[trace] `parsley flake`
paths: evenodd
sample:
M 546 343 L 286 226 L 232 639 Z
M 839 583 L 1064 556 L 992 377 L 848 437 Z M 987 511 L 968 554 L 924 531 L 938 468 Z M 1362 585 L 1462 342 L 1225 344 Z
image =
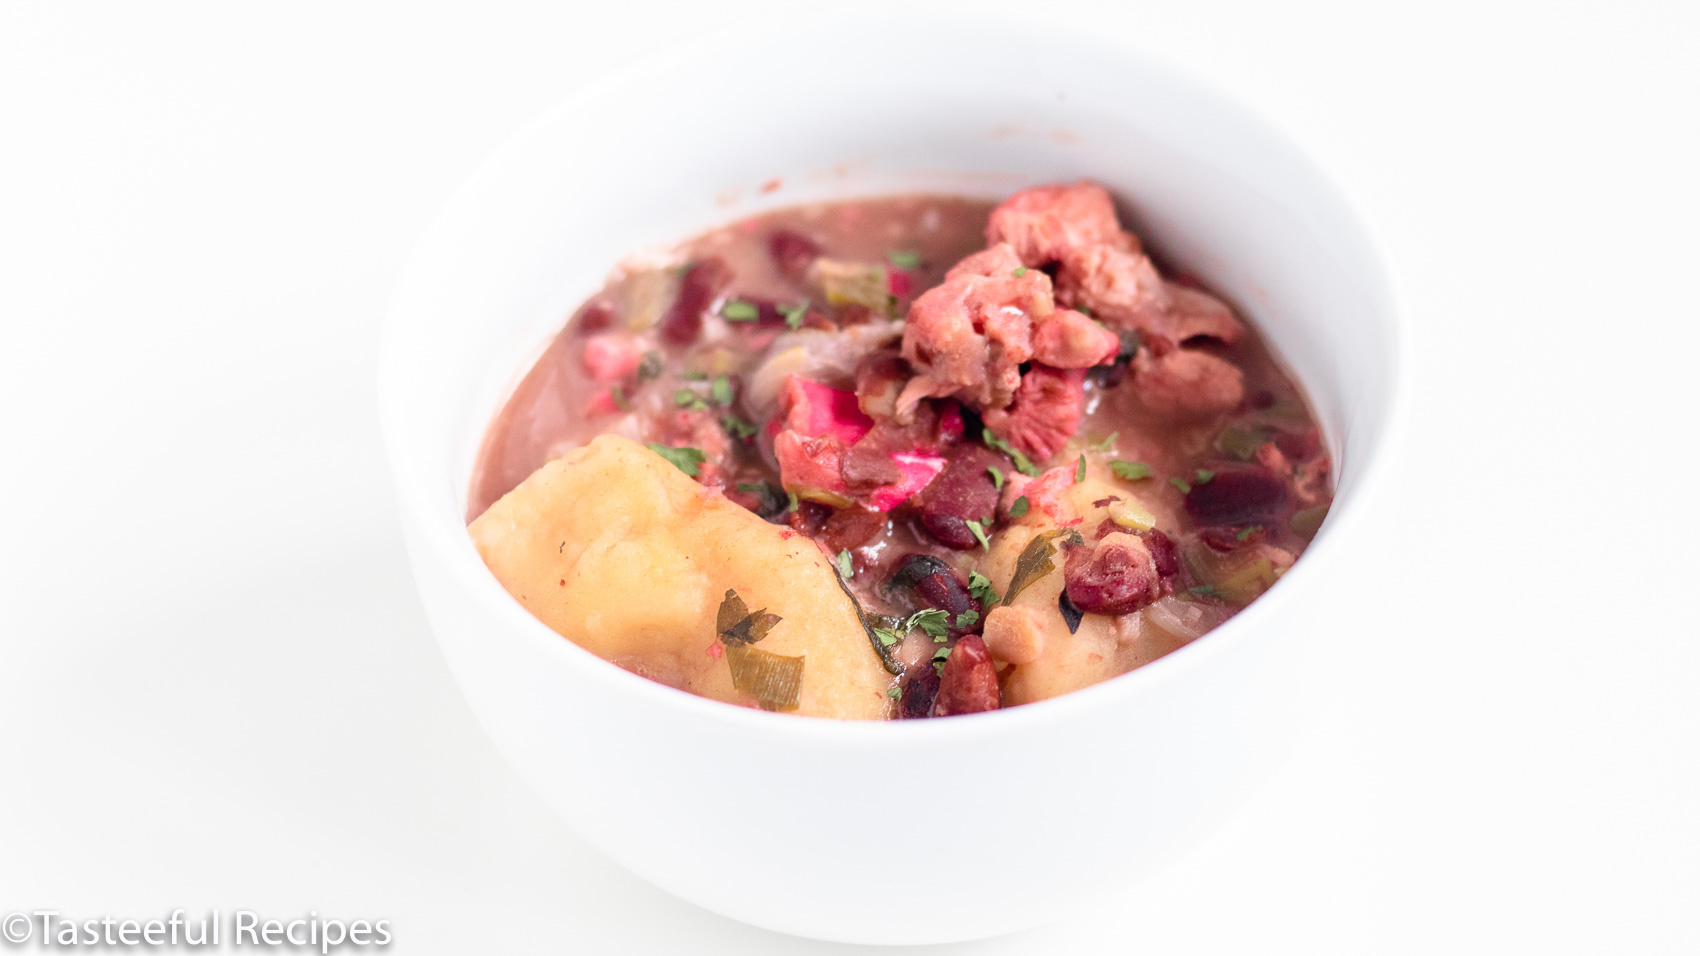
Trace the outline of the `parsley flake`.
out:
M 989 466 L 987 470 L 994 483 L 995 489 L 1001 491 L 1005 480 L 1002 471 L 995 466 Z
M 888 689 L 887 696 L 892 699 L 898 699 L 901 695 L 900 688 L 895 687 Z
M 917 268 L 920 264 L 920 258 L 919 253 L 911 250 L 895 250 L 887 252 L 887 259 L 894 266 L 903 270 L 911 270 Z
M 989 542 L 982 522 L 975 520 L 966 520 L 965 524 L 984 549 L 989 552 Z
M 721 418 L 721 424 L 727 433 L 740 440 L 746 440 L 754 436 L 758 430 L 757 426 L 736 416 L 728 415 Z
M 747 322 L 756 320 L 759 316 L 759 308 L 753 303 L 738 299 L 730 299 L 723 306 L 721 311 L 722 317 L 731 322 Z
M 993 588 L 990 580 L 978 572 L 971 572 L 968 585 L 972 597 L 981 602 L 983 606 L 988 607 L 995 605 L 1001 598 Z
M 1215 472 L 1210 470 L 1202 469 L 1198 469 L 1195 473 L 1195 484 L 1205 484 L 1212 480 L 1215 476 Z
M 843 578 L 848 579 L 853 576 L 853 566 L 851 554 L 847 549 L 840 551 L 836 558 L 836 566 L 838 571 Z
M 1119 432 L 1114 431 L 1099 442 L 1090 446 L 1090 450 L 1103 454 L 1107 454 L 1111 452 L 1116 441 L 1119 436 Z
M 799 510 L 800 506 L 800 502 L 796 492 L 787 490 L 788 500 L 787 512 L 795 512 Z
M 729 379 L 725 376 L 718 376 L 713 381 L 711 388 L 711 397 L 715 404 L 727 406 L 733 403 L 733 390 Z
M 1196 596 L 1214 598 L 1222 597 L 1222 594 L 1212 585 L 1208 584 L 1189 588 L 1188 593 Z
M 799 304 L 794 306 L 778 305 L 777 309 L 783 317 L 788 328 L 795 330 L 801 328 L 811 303 L 810 299 L 806 298 Z
M 1236 536 L 1236 540 L 1240 542 L 1244 542 L 1253 534 L 1263 529 L 1263 525 L 1252 525 L 1241 530 Z
M 1184 479 L 1179 477 L 1170 477 L 1169 482 L 1183 494 L 1189 494 L 1193 487 Z
M 1029 477 L 1035 477 L 1039 476 L 1039 471 L 1030 459 L 1019 451 L 1015 449 L 1006 441 L 998 437 L 988 428 L 982 428 L 982 442 L 990 449 L 1004 452 L 1009 455 L 1018 470 Z
M 1030 503 L 1027 497 L 1024 495 L 1017 498 L 1012 504 L 1008 511 L 1008 515 L 1012 518 L 1019 518 L 1026 515 L 1030 509 Z
M 687 388 L 681 388 L 676 391 L 673 398 L 674 404 L 678 407 L 696 410 L 705 410 L 709 406 L 695 392 Z
M 1086 477 L 1086 473 L 1087 467 L 1085 454 L 1083 452 L 1079 457 L 1074 479 L 1074 483 L 1083 483 Z
M 980 616 L 977 610 L 971 608 L 960 613 L 955 620 L 955 627 L 959 630 L 965 630 L 974 626 L 978 621 Z
M 696 477 L 700 472 L 700 467 L 707 459 L 702 451 L 693 447 L 671 447 L 652 442 L 647 445 L 649 449 L 665 459 L 689 476 Z
M 1025 275 L 1028 270 L 1026 266 L 1017 266 L 1012 272 L 1013 277 L 1019 278 Z
M 924 609 L 910 616 L 904 623 L 905 630 L 920 629 L 937 641 L 944 641 L 948 635 L 950 617 L 948 612 L 942 609 Z
M 1118 477 L 1129 482 L 1141 480 L 1152 476 L 1152 469 L 1145 463 L 1136 461 L 1117 460 L 1110 462 L 1111 471 Z

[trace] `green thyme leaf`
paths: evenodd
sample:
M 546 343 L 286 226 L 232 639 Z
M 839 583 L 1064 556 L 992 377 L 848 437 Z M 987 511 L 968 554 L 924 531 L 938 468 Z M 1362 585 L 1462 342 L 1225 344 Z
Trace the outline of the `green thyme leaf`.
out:
M 920 264 L 920 258 L 919 253 L 911 250 L 894 250 L 888 252 L 886 257 L 891 264 L 902 270 L 911 270 L 917 268 Z
M 910 616 L 905 623 L 906 630 L 912 630 L 918 628 L 935 639 L 941 641 L 947 638 L 950 618 L 948 611 L 940 609 L 924 609 Z
M 1051 573 L 1057 568 L 1053 559 L 1057 552 L 1059 539 L 1066 545 L 1080 545 L 1085 542 L 1077 531 L 1067 528 L 1059 528 L 1042 532 L 1031 539 L 1018 557 L 1014 574 L 1002 603 L 1008 606 L 1020 592 L 1033 583 Z
M 693 477 L 698 476 L 700 472 L 700 465 L 706 461 L 706 457 L 701 450 L 693 447 L 671 447 L 652 442 L 647 444 L 648 448 L 668 461 L 686 474 Z
M 1120 460 L 1110 462 L 1111 471 L 1118 477 L 1129 482 L 1141 480 L 1149 477 L 1153 474 L 1151 468 L 1143 462 Z
M 753 303 L 744 300 L 730 299 L 723 306 L 721 313 L 726 320 L 732 322 L 747 322 L 756 320 L 759 316 L 759 308 Z
M 1024 495 L 1017 498 L 1012 504 L 1008 513 L 1011 518 L 1019 518 L 1026 515 L 1030 509 L 1030 503 L 1027 497 Z
M 787 490 L 788 500 L 787 512 L 795 512 L 799 510 L 800 506 L 800 502 L 796 492 Z
M 849 551 L 846 549 L 840 551 L 836 559 L 836 563 L 837 569 L 842 577 L 849 578 L 853 576 L 853 568 L 852 557 Z
M 730 380 L 725 376 L 718 376 L 713 381 L 711 387 L 711 397 L 715 404 L 725 406 L 732 404 L 734 395 Z
M 989 608 L 996 604 L 1000 599 L 988 578 L 978 572 L 971 572 L 969 579 L 969 589 L 972 597 L 981 602 L 984 607 Z
M 1185 479 L 1178 477 L 1170 477 L 1169 482 L 1183 494 L 1190 494 L 1192 487 Z
M 901 695 L 901 689 L 895 687 L 888 689 L 887 696 L 892 699 L 898 699 Z
M 1019 278 L 1026 274 L 1028 270 L 1026 266 L 1017 266 L 1012 272 L 1013 277 Z
M 1119 436 L 1119 432 L 1114 431 L 1099 442 L 1090 446 L 1090 450 L 1103 454 L 1107 454 L 1111 452 L 1116 441 Z
M 955 620 L 955 627 L 959 630 L 965 630 L 971 628 L 978 622 L 980 615 L 978 611 L 971 608 L 960 613 Z
M 1212 480 L 1215 476 L 1215 472 L 1210 470 L 1202 469 L 1198 469 L 1195 473 L 1195 484 L 1205 484 Z
M 1085 455 L 1083 452 L 1079 457 L 1074 479 L 1074 483 L 1083 483 L 1086 477 L 1087 464 Z
M 989 466 L 987 470 L 994 483 L 994 488 L 1001 491 L 1004 484 L 1005 479 L 1002 471 L 995 466 Z
M 901 636 L 894 630 L 885 628 L 874 628 L 874 632 L 882 646 L 889 647 L 895 645 L 901 640 Z

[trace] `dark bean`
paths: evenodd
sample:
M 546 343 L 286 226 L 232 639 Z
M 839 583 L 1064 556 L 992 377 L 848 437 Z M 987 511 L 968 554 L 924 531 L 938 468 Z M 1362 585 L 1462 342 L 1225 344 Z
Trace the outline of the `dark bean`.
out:
M 1321 451 L 1321 434 L 1314 426 L 1299 432 L 1278 432 L 1274 438 L 1277 448 L 1293 462 L 1303 462 L 1313 457 Z
M 939 717 L 982 712 L 998 709 L 1000 705 L 1000 693 L 995 666 L 983 641 L 978 635 L 968 635 L 958 641 L 945 663 L 931 713 L 932 717 Z
M 887 517 L 885 513 L 864 508 L 858 505 L 852 505 L 835 511 L 826 521 L 823 528 L 824 541 L 833 553 L 859 547 L 880 533 L 886 525 Z
M 800 501 L 797 509 L 787 515 L 786 521 L 794 530 L 812 537 L 821 533 L 831 513 L 831 508 L 814 501 Z
M 770 237 L 769 244 L 770 255 L 780 272 L 792 278 L 798 278 L 804 275 L 821 252 L 819 245 L 802 234 L 787 230 L 778 230 Z
M 1112 615 L 1130 613 L 1153 602 L 1163 592 L 1152 555 L 1140 539 L 1131 535 L 1109 536 L 1090 547 L 1077 548 L 1070 552 L 1065 565 L 1065 593 L 1074 606 L 1084 612 Z
M 1172 538 L 1160 530 L 1153 528 L 1144 532 L 1141 537 L 1153 559 L 1154 566 L 1160 578 L 1169 579 L 1179 573 L 1180 565 L 1178 550 Z
M 1199 525 L 1246 525 L 1260 523 L 1275 516 L 1287 502 L 1289 493 L 1287 484 L 1281 477 L 1264 468 L 1253 466 L 1218 470 L 1212 480 L 1192 486 L 1186 497 L 1186 511 Z
M 713 303 L 731 284 L 733 277 L 730 267 L 720 258 L 708 258 L 690 265 L 682 277 L 676 298 L 661 322 L 661 333 L 666 340 L 678 346 L 695 342 L 700 334 L 704 315 Z
M 978 546 L 978 539 L 966 525 L 969 520 L 981 521 L 987 531 L 999 500 L 999 492 L 987 469 L 995 466 L 1008 475 L 1013 469 L 1008 457 L 978 444 L 964 443 L 951 450 L 946 469 L 913 499 L 922 527 L 939 543 L 960 551 Z
M 618 317 L 618 311 L 612 303 L 599 299 L 593 299 L 585 304 L 573 318 L 571 325 L 579 335 L 588 335 L 604 331 L 612 327 Z
M 941 679 L 936 669 L 929 663 L 924 663 L 911 674 L 904 684 L 899 705 L 899 717 L 903 719 L 914 719 L 930 717 L 940 687 Z

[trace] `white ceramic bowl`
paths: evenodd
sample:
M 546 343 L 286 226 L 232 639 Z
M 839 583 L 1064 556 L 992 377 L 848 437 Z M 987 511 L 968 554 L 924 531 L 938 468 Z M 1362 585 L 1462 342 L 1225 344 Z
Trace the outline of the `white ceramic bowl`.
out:
M 1366 230 L 1328 179 L 1265 124 L 1222 96 L 1131 51 L 1077 31 L 957 19 L 845 19 L 723 37 L 661 55 L 566 102 L 498 155 L 463 190 L 424 239 L 394 298 L 385 347 L 380 398 L 415 577 L 446 660 L 495 744 L 558 813 L 605 853 L 655 884 L 715 912 L 787 933 L 852 942 L 936 942 L 994 935 L 1037 924 L 1152 869 L 1221 819 L 1271 767 L 1297 733 L 1305 617 L 1327 609 L 1329 564 L 1354 549 L 1352 519 L 1392 418 L 1399 323 L 1387 276 Z M 845 724 L 734 708 L 646 681 L 594 657 L 532 619 L 490 576 L 467 539 L 462 519 L 473 458 L 486 425 L 545 343 L 623 255 L 764 209 L 811 200 L 929 190 L 999 197 L 1025 185 L 1088 176 L 1105 182 L 1129 202 L 1134 227 L 1148 242 L 1234 300 L 1270 338 L 1311 394 L 1338 462 L 1339 492 L 1325 528 L 1292 572 L 1242 614 L 1199 641 L 1136 672 L 1058 699 L 989 714 L 930 721 Z

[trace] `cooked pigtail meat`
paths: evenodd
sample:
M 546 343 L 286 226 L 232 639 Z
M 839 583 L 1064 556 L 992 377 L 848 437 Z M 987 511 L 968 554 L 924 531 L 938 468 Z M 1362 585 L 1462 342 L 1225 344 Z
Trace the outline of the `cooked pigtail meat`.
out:
M 1101 185 L 1087 181 L 1072 184 L 1035 187 L 1019 192 L 998 206 L 989 216 L 986 231 L 988 245 L 1008 243 L 1025 266 L 1037 268 L 1059 261 L 1074 247 L 1104 243 L 1129 243 L 1137 251 L 1137 241 L 1120 230 L 1112 198 Z
M 1078 428 L 1083 411 L 1085 371 L 1080 369 L 1056 369 L 1035 363 L 1023 378 L 1013 402 L 1007 410 L 989 410 L 983 413 L 983 421 L 997 436 L 1007 441 L 1037 462 L 1047 460 L 1063 447 Z
M 1239 406 L 1244 396 L 1244 375 L 1236 365 L 1207 352 L 1186 348 L 1173 348 L 1159 355 L 1149 348 L 1141 348 L 1132 362 L 1133 386 L 1142 403 L 1153 412 L 1172 418 L 1207 418 L 1232 411 Z

